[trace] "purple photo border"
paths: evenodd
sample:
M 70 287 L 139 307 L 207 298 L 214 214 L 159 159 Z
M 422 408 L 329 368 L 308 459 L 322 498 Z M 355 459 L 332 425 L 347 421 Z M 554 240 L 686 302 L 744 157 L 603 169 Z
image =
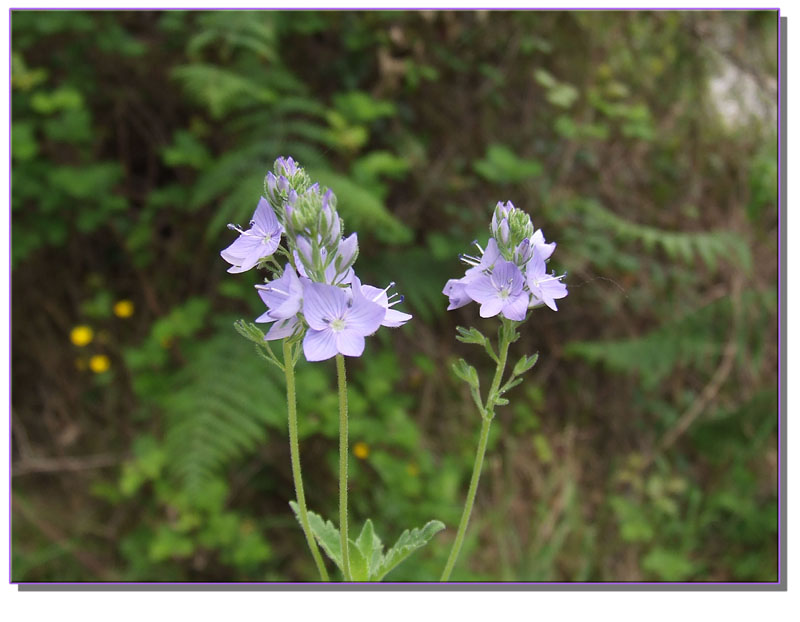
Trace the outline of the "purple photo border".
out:
M 9 17 L 13 11 L 148 11 L 167 11 L 171 10 L 202 11 L 266 10 L 275 11 L 350 11 L 431 10 L 454 11 L 458 10 L 521 11 L 619 11 L 623 12 L 640 11 L 777 11 L 778 96 L 777 107 L 778 151 L 778 416 L 778 480 L 778 534 L 777 581 L 749 582 L 645 582 L 587 582 L 455 582 L 441 583 L 436 581 L 363 583 L 359 582 L 326 583 L 317 581 L 297 582 L 63 582 L 23 582 L 11 580 L 12 561 L 11 552 L 11 471 L 12 463 L 11 442 L 12 438 L 11 407 L 9 402 L 9 433 L 8 439 L 9 459 L 9 584 L 31 589 L 47 590 L 59 587 L 97 587 L 101 590 L 115 586 L 149 586 L 156 587 L 183 586 L 187 587 L 224 586 L 235 592 L 238 586 L 256 586 L 268 589 L 290 586 L 314 590 L 318 585 L 332 591 L 351 588 L 358 590 L 380 591 L 383 586 L 436 586 L 445 591 L 453 591 L 465 586 L 495 588 L 522 586 L 535 588 L 539 586 L 581 587 L 592 586 L 598 587 L 605 586 L 617 587 L 650 586 L 659 587 L 688 586 L 701 590 L 705 587 L 746 586 L 769 586 L 786 589 L 782 572 L 786 561 L 782 553 L 783 501 L 783 412 L 782 375 L 784 370 L 782 336 L 783 279 L 785 275 L 782 270 L 783 194 L 783 108 L 781 12 L 779 7 L 679 7 L 657 8 L 612 7 L 524 8 L 519 7 L 482 9 L 475 7 L 466 9 L 429 7 L 329 8 L 303 7 L 299 8 L 273 7 L 262 9 L 253 7 L 205 8 L 171 7 L 101 8 L 61 7 L 9 7 Z M 11 22 L 9 18 L 9 81 L 11 76 Z M 11 264 L 11 210 L 9 209 L 9 271 Z M 9 129 L 11 126 L 11 89 L 9 84 Z M 9 358 L 9 401 L 11 400 L 11 367 Z M 9 206 L 11 203 L 11 187 L 9 170 Z M 11 143 L 9 139 L 9 166 L 11 166 Z M 9 302 L 11 298 L 11 279 L 9 274 Z

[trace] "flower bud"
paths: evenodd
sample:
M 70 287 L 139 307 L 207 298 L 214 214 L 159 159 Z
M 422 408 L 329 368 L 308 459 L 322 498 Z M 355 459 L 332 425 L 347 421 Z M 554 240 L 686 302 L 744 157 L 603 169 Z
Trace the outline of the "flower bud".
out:
M 342 274 L 348 270 L 354 263 L 358 254 L 358 244 L 357 235 L 354 231 L 350 236 L 341 240 L 338 247 L 334 261 L 334 266 L 337 274 Z
M 492 219 L 491 230 L 494 237 L 504 258 L 511 261 L 519 245 L 526 239 L 530 240 L 534 230 L 529 215 L 525 212 L 517 208 L 510 201 L 504 204 L 499 202 L 496 207 Z

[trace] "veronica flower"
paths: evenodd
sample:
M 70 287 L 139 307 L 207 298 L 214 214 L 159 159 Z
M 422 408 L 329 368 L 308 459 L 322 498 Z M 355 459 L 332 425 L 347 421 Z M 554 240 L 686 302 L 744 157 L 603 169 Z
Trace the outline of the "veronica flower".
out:
M 534 233 L 530 240 L 531 249 L 536 248 L 538 249 L 542 259 L 547 260 L 553 253 L 556 247 L 556 242 L 546 243 L 544 237 L 542 230 L 538 229 Z
M 272 208 L 262 196 L 250 222 L 250 228 L 245 231 L 235 225 L 229 224 L 228 227 L 240 233 L 239 237 L 228 247 L 220 253 L 223 258 L 233 266 L 228 269 L 228 273 L 238 273 L 246 271 L 256 266 L 261 259 L 271 256 L 278 248 L 283 230 Z
M 526 268 L 526 276 L 527 284 L 532 296 L 531 305 L 545 304 L 554 311 L 558 310 L 555 300 L 566 297 L 568 293 L 566 285 L 560 281 L 565 275 L 557 276 L 547 273 L 545 260 L 538 248 L 534 248 L 533 256 Z
M 519 268 L 513 262 L 499 260 L 490 274 L 482 274 L 471 281 L 466 286 L 466 292 L 472 299 L 481 304 L 480 315 L 485 318 L 501 314 L 509 320 L 520 321 L 525 319 L 530 298 L 530 294 L 524 290 L 525 279 Z
M 291 265 L 287 264 L 281 277 L 263 285 L 255 285 L 261 299 L 269 309 L 254 321 L 259 322 L 268 322 L 280 319 L 287 319 L 297 314 L 301 307 L 303 292 L 303 287 L 300 280 Z
M 469 283 L 483 274 L 490 272 L 501 255 L 495 238 L 490 238 L 485 249 L 481 248 L 478 243 L 474 242 L 480 253 L 479 257 L 464 254 L 460 256 L 462 261 L 471 266 L 461 279 L 452 279 L 448 280 L 443 290 L 444 294 L 448 296 L 450 300 L 447 310 L 453 310 L 464 306 L 473 300 L 465 290 Z
M 460 279 L 452 279 L 448 280 L 442 292 L 449 297 L 449 304 L 446 310 L 452 310 L 460 308 L 473 301 L 466 292 L 466 284 L 464 277 Z
M 386 308 L 367 299 L 358 287 L 352 289 L 351 297 L 343 288 L 327 284 L 311 282 L 305 286 L 303 305 L 303 313 L 306 321 L 310 327 L 303 341 L 304 354 L 308 361 L 319 361 L 328 359 L 338 354 L 349 356 L 361 356 L 365 346 L 365 336 L 371 335 L 378 329 L 386 314 Z
M 403 302 L 404 298 L 395 293 L 389 296 L 387 292 L 394 284 L 392 281 L 385 289 L 381 289 L 368 285 L 362 285 L 358 277 L 354 275 L 352 281 L 352 285 L 353 291 L 360 290 L 361 294 L 368 300 L 378 304 L 387 311 L 380 325 L 390 327 L 397 327 L 401 326 L 411 319 L 412 315 L 395 310 L 390 308 L 396 304 Z

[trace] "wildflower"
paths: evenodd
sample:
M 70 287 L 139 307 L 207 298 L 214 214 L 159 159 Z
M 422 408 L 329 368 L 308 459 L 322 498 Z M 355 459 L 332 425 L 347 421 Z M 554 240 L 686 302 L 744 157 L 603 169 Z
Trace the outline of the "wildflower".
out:
M 228 269 L 228 273 L 238 273 L 246 271 L 256 266 L 261 259 L 271 256 L 275 251 L 280 243 L 281 235 L 284 230 L 267 200 L 261 197 L 250 224 L 250 229 L 245 231 L 229 223 L 228 228 L 240 232 L 240 237 L 220 253 L 223 258 L 233 266 Z
M 93 373 L 100 374 L 106 371 L 110 368 L 110 359 L 105 355 L 102 354 L 98 355 L 93 355 L 89 360 L 89 367 Z
M 354 444 L 353 449 L 353 453 L 358 459 L 365 460 L 369 456 L 370 452 L 369 446 L 365 442 L 359 441 Z
M 516 321 L 521 321 L 525 319 L 530 298 L 530 294 L 524 290 L 525 279 L 522 273 L 514 263 L 500 259 L 496 264 L 491 274 L 482 274 L 467 284 L 466 292 L 472 299 L 481 304 L 480 311 L 481 317 L 493 317 L 499 313 L 508 319 Z
M 396 294 L 388 295 L 387 291 L 395 285 L 392 281 L 385 289 L 381 289 L 368 285 L 362 285 L 359 279 L 354 274 L 352 282 L 353 289 L 360 289 L 361 294 L 370 301 L 376 303 L 387 310 L 380 325 L 388 327 L 398 327 L 403 325 L 412 318 L 412 315 L 391 309 L 393 305 L 403 302 L 404 298 Z
M 300 309 L 303 292 L 303 286 L 295 271 L 290 264 L 286 264 L 283 275 L 279 278 L 263 285 L 256 285 L 260 297 L 269 309 L 254 321 L 258 322 L 268 322 L 280 319 L 287 319 L 297 314 Z
M 448 280 L 442 292 L 449 297 L 449 304 L 446 310 L 453 310 L 464 306 L 473 300 L 470 297 L 466 292 L 466 286 L 467 284 L 463 278 L 461 279 L 452 279 Z
M 113 309 L 113 313 L 118 317 L 123 318 L 127 318 L 132 316 L 134 312 L 134 305 L 132 301 L 125 299 L 119 301 L 114 304 Z
M 538 248 L 534 248 L 533 256 L 526 268 L 526 278 L 528 287 L 531 293 L 532 305 L 545 304 L 554 311 L 558 311 L 555 299 L 565 298 L 568 294 L 566 285 L 560 281 L 565 275 L 557 276 L 547 273 L 545 261 Z
M 358 288 L 353 288 L 351 297 L 341 288 L 327 284 L 311 282 L 304 289 L 303 311 L 304 317 L 310 328 L 303 341 L 304 353 L 308 361 L 319 361 L 328 359 L 338 354 L 349 356 L 360 356 L 363 352 L 365 344 L 364 337 L 373 334 L 381 324 L 386 314 L 386 309 L 377 303 L 367 300 Z
M 81 325 L 73 328 L 70 333 L 70 339 L 73 344 L 80 347 L 88 345 L 94 339 L 94 333 L 91 327 L 85 325 Z

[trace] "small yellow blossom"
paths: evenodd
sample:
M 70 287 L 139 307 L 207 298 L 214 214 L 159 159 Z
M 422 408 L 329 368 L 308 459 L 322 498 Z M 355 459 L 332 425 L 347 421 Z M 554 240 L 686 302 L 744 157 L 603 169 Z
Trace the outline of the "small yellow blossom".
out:
M 113 311 L 116 316 L 122 318 L 127 318 L 132 316 L 134 312 L 134 305 L 132 301 L 125 299 L 116 302 L 113 307 Z
M 420 471 L 419 467 L 414 463 L 410 463 L 406 466 L 406 470 L 409 475 L 413 477 L 417 477 L 419 475 Z
M 369 446 L 365 443 L 360 441 L 355 443 L 353 447 L 353 454 L 358 458 L 364 460 L 369 456 L 370 451 Z
M 92 371 L 97 374 L 102 373 L 106 371 L 110 368 L 110 359 L 105 355 L 94 355 L 90 358 L 89 362 L 89 366 Z
M 93 339 L 94 333 L 90 326 L 81 325 L 73 328 L 70 334 L 70 339 L 73 344 L 80 347 L 88 345 Z

